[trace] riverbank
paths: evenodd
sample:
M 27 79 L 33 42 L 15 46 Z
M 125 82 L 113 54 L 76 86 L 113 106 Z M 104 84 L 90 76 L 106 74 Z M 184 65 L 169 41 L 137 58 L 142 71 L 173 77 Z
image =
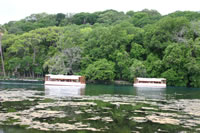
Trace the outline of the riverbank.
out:
M 88 83 L 100 84 L 98 83 L 103 84 L 110 84 L 123 85 L 130 85 L 134 84 L 128 81 L 120 80 L 106 81 L 97 80 L 93 81 L 94 80 L 89 80 L 85 82 Z
M 114 84 L 121 85 L 130 85 L 134 84 L 128 81 L 120 80 L 115 80 L 114 82 L 113 80 Z
M 6 77 L 0 76 L 0 81 L 34 81 L 32 82 L 37 81 L 44 81 L 44 79 L 42 78 L 32 78 L 30 77 L 20 78 Z
M 44 82 L 44 79 L 42 78 L 32 79 L 34 78 L 4 78 L 0 77 L 0 82 L 6 82 L 4 81 L 9 82 Z M 124 85 L 131 85 L 134 84 L 128 81 L 121 80 L 107 81 L 101 81 L 97 80 L 99 81 L 93 81 L 89 80 L 85 82 L 88 83 L 98 83 L 109 84 Z
M 8 82 L 9 84 L 9 82 L 13 83 L 17 82 L 18 83 L 39 83 L 43 84 L 44 82 L 44 80 L 42 79 L 34 79 L 26 78 L 28 79 L 24 78 L 18 78 L 20 79 L 12 78 L 0 78 L 0 84 L 2 82 L 6 83 L 4 82 Z
M 16 79 L 10 78 L 12 79 L 0 79 L 0 81 L 32 81 L 35 82 L 33 81 L 39 82 L 37 81 L 42 81 L 44 80 L 32 79 Z

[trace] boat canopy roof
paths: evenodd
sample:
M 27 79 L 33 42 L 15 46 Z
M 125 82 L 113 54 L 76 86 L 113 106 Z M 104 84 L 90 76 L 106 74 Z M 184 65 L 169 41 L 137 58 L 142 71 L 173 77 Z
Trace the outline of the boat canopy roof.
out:
M 140 77 L 136 78 L 137 80 L 142 81 L 162 81 L 167 79 L 163 78 L 141 78 Z
M 83 76 L 75 75 L 57 75 L 47 74 L 49 75 L 45 75 L 48 76 L 52 79 L 78 79 Z

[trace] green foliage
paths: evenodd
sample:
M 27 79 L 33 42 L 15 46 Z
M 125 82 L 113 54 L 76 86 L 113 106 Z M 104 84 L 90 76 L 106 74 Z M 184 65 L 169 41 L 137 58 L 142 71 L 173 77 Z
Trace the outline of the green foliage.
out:
M 137 59 L 143 59 L 146 52 L 142 45 L 136 43 L 132 43 L 132 47 L 130 53 L 131 57 Z
M 88 13 L 77 13 L 79 14 L 75 14 L 72 19 L 72 23 L 79 25 L 84 24 L 88 24 L 86 23 L 92 24 L 96 23 L 98 16 L 97 14 L 93 13 L 92 14 Z
M 42 67 L 46 58 L 48 58 L 48 52 L 52 52 L 48 50 L 48 46 L 52 46 L 57 40 L 59 32 L 60 29 L 56 27 L 52 27 L 50 28 L 43 29 L 43 28 L 28 32 L 21 35 L 16 35 L 18 36 L 12 35 L 5 35 L 5 37 L 3 40 L 3 46 L 6 50 L 5 57 L 6 62 L 5 63 L 7 71 L 10 75 L 21 76 L 23 75 L 24 77 L 28 76 L 32 76 L 33 77 L 36 75 L 43 75 L 44 71 Z
M 43 66 L 45 69 L 47 66 L 49 73 L 56 74 L 66 74 L 70 75 L 75 74 L 75 73 L 80 71 L 80 69 L 81 51 L 79 47 L 71 47 L 73 48 L 69 48 L 65 49 L 59 53 L 54 55 L 54 56 L 45 62 Z
M 101 59 L 97 61 L 96 61 L 92 64 L 91 64 L 86 68 L 85 72 L 84 72 L 87 79 L 94 80 L 113 80 L 115 76 L 114 69 L 114 63 L 110 61 L 108 61 L 105 59 Z
M 50 26 L 55 26 L 56 24 L 56 16 L 54 15 L 49 15 L 45 13 L 40 13 L 42 14 L 33 14 L 27 17 L 26 18 L 19 21 L 12 21 L 7 24 L 5 24 L 6 30 L 7 28 L 8 33 L 13 34 L 21 34 L 27 32 L 28 32 L 35 29 L 42 28 Z
M 146 10 L 148 9 L 144 10 L 140 12 L 135 12 L 131 17 L 131 22 L 137 27 L 143 27 L 148 24 L 152 24 L 159 20 L 161 17 L 160 13 L 156 12 L 158 11 L 150 10 Z
M 190 21 L 195 21 L 200 19 L 200 13 L 199 12 L 185 11 L 177 11 L 168 15 L 171 17 L 175 17 L 173 18 L 180 17 L 185 17 Z
M 189 25 L 189 23 L 187 19 L 182 17 L 180 18 L 176 18 L 166 17 L 153 24 L 154 25 L 149 25 L 144 29 L 146 30 L 144 40 L 144 46 L 150 51 L 148 52 L 153 52 L 158 55 L 160 55 L 162 56 L 165 49 L 170 43 L 171 42 L 176 41 L 176 35 L 180 32 L 181 32 L 183 28 L 187 28 Z M 185 36 L 183 33 L 181 36 Z
M 134 61 L 133 59 L 133 63 L 129 69 L 130 71 L 130 75 L 129 80 L 131 80 L 131 82 L 134 78 L 139 77 L 147 77 L 146 69 L 144 63 L 141 61 L 135 59 Z
M 170 69 L 170 70 L 165 71 L 163 76 L 164 76 L 168 79 L 167 75 L 168 76 L 170 77 L 169 79 L 169 84 L 171 85 L 176 84 L 170 82 L 171 79 L 170 78 L 172 78 L 174 82 L 179 86 L 186 86 L 187 82 L 185 78 L 186 78 L 186 75 L 185 70 L 186 72 L 184 65 L 188 62 L 186 56 L 186 55 L 188 48 L 183 44 L 172 44 L 167 47 L 165 51 L 165 55 L 163 59 L 163 61 L 166 67 Z M 171 76 L 172 74 L 173 76 L 173 77 Z
M 107 10 L 103 12 L 99 12 L 98 15 L 99 13 L 97 21 L 99 23 L 112 24 L 118 21 L 120 21 L 124 20 L 128 18 L 123 12 L 119 12 L 114 10 Z
M 56 15 L 56 26 L 59 26 L 60 25 L 62 20 L 65 19 L 65 14 L 59 13 Z
M 165 66 L 168 70 L 163 73 L 162 75 L 168 79 L 169 79 L 169 83 L 170 85 L 185 86 L 194 86 L 198 85 L 199 83 L 199 78 L 198 80 L 199 72 L 199 61 L 194 58 L 196 52 L 195 52 L 190 48 L 194 46 L 193 42 L 190 47 L 188 45 L 182 44 L 172 44 L 167 47 L 165 51 L 165 55 L 163 59 Z M 194 85 L 194 81 L 195 83 L 196 85 Z
M 154 55 L 152 53 L 148 55 L 146 61 L 145 60 L 145 65 L 147 72 L 150 78 L 151 77 L 157 77 L 157 78 L 161 77 L 161 74 L 163 70 L 163 63 L 159 58 L 158 56 Z
M 173 70 L 172 68 L 170 69 L 169 69 L 163 73 L 162 74 L 161 76 L 167 79 L 167 84 L 171 86 L 186 86 L 187 84 L 187 80 L 184 78 L 185 74 L 186 73 L 182 73 L 184 72 Z
M 120 50 L 116 50 L 114 53 L 114 57 L 116 58 L 114 58 L 116 66 L 115 64 L 116 76 L 116 78 L 119 79 L 128 79 L 129 77 L 130 71 L 129 73 L 129 68 L 131 64 L 131 60 L 128 53 L 126 51 L 122 50 L 118 51 Z
M 119 27 L 113 27 L 109 28 L 105 27 L 97 27 L 90 33 L 88 37 L 88 41 L 85 42 L 84 47 L 84 53 L 90 57 L 94 60 L 100 59 L 101 58 L 105 58 L 110 59 L 112 58 L 112 54 L 109 52 L 114 50 L 120 48 L 120 45 L 124 45 L 124 46 L 128 44 L 129 39 L 127 33 L 122 29 L 117 28 Z

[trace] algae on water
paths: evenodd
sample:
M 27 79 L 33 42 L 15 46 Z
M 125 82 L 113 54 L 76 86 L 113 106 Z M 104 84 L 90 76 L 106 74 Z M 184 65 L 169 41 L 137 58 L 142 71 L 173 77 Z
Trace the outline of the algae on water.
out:
M 37 130 L 38 133 L 45 131 L 49 131 L 58 132 L 62 131 L 75 132 L 136 132 L 161 132 L 182 131 L 195 132 L 199 131 L 200 123 L 200 100 L 196 99 L 197 100 L 177 100 L 173 99 L 169 100 L 145 99 L 147 98 L 140 96 L 112 95 L 88 96 L 62 97 L 58 98 L 42 95 L 40 91 L 36 91 L 21 89 L 13 90 L 0 90 L 0 95 L 2 100 L 0 106 L 0 125 L 3 127 L 10 126 L 15 127 L 17 126 L 27 131 L 30 130 Z

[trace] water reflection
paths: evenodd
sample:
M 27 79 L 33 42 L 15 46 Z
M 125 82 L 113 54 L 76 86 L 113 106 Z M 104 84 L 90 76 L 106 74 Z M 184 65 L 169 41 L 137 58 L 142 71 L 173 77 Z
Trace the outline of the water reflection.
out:
M 111 95 L 135 95 L 135 93 L 133 87 L 133 86 L 122 85 L 104 84 L 87 84 L 85 91 L 85 95 L 95 96 L 100 95 L 110 94 Z
M 57 86 L 45 85 L 45 95 L 48 96 L 64 97 L 65 96 L 80 96 L 85 94 L 85 86 Z
M 144 96 L 145 98 L 156 99 L 165 99 L 166 92 L 166 88 L 150 88 L 146 87 L 142 88 L 137 88 L 136 86 L 135 90 L 136 88 L 136 95 L 139 96 Z

